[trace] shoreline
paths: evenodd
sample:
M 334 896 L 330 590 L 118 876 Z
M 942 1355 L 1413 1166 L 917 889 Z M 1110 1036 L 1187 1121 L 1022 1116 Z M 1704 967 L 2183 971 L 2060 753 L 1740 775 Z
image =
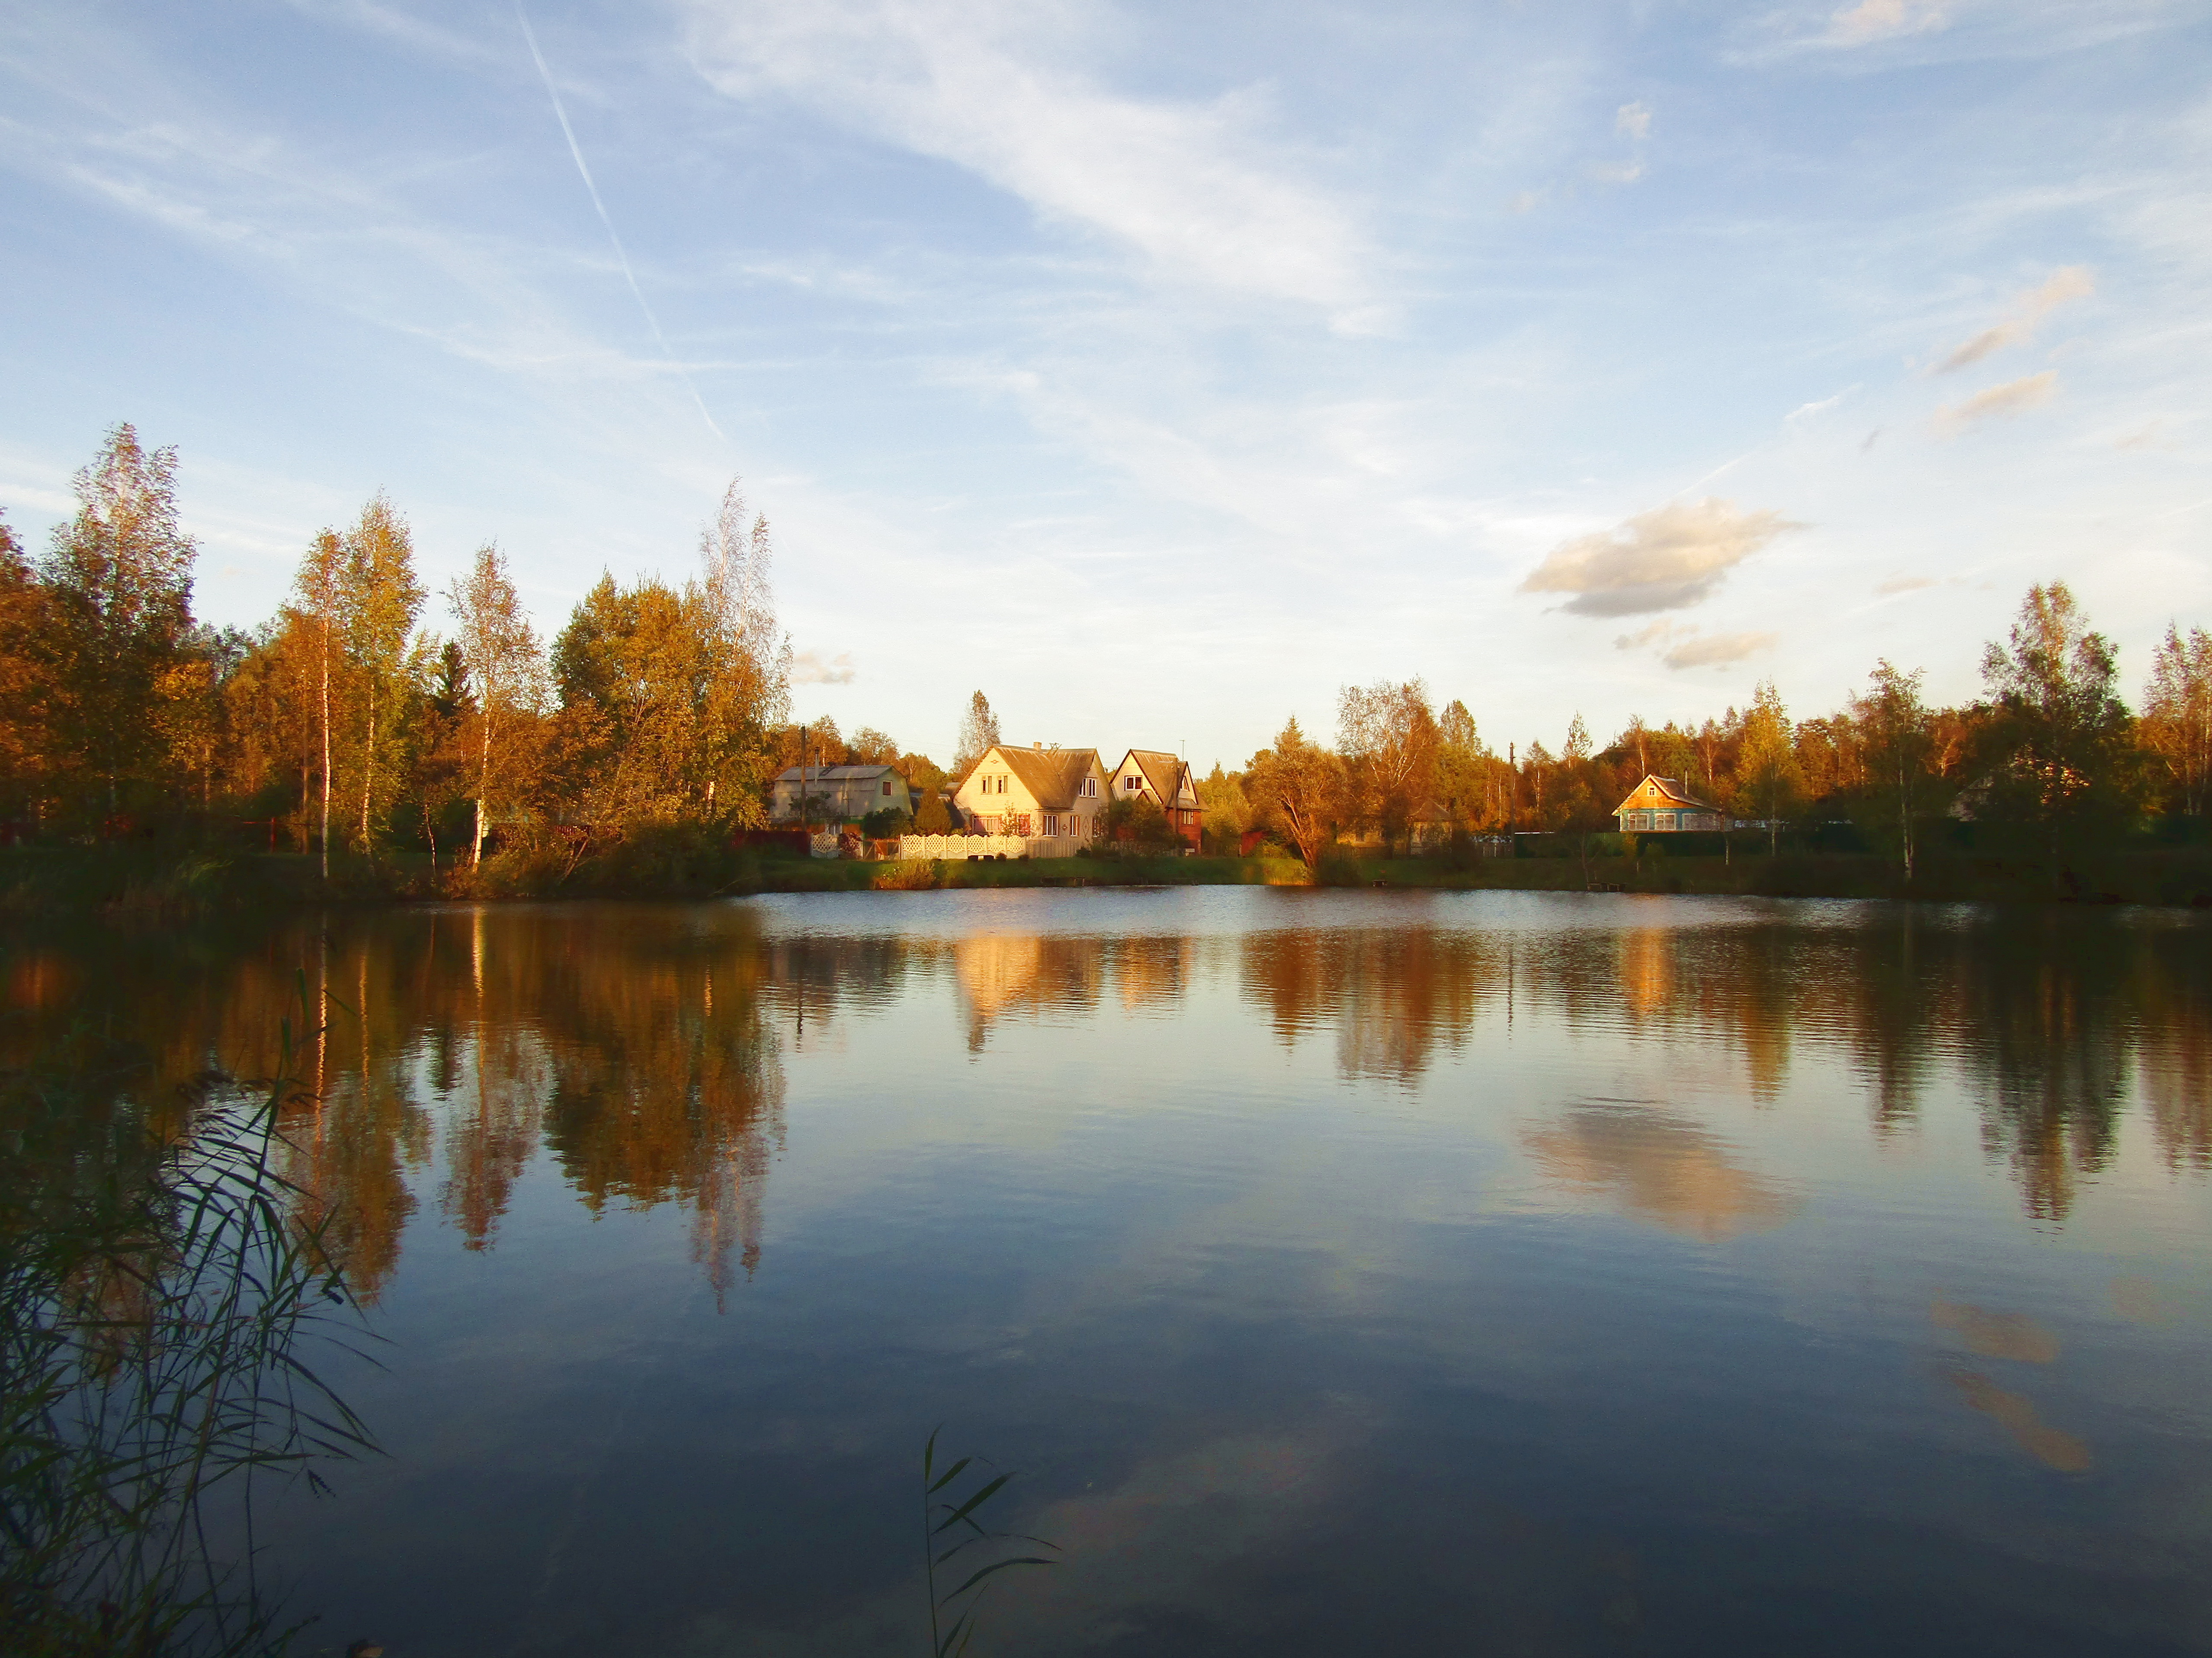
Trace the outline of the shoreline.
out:
M 1406 859 L 1340 847 L 1317 882 L 1292 858 L 1217 856 L 914 861 L 764 858 L 748 853 L 648 868 L 498 866 L 496 859 L 460 881 L 423 861 L 340 865 L 326 884 L 313 857 L 265 853 L 231 858 L 143 848 L 21 847 L 0 849 L 0 930 L 82 922 L 162 926 L 311 908 L 381 908 L 442 903 L 624 900 L 693 901 L 769 893 L 1247 885 L 1449 891 L 1602 892 L 1656 896 L 1806 897 L 1910 902 L 2212 908 L 2212 848 L 2131 848 L 2069 866 L 1954 852 L 1925 858 L 1908 884 L 1893 865 L 1868 854 L 1806 852 L 1697 857 Z

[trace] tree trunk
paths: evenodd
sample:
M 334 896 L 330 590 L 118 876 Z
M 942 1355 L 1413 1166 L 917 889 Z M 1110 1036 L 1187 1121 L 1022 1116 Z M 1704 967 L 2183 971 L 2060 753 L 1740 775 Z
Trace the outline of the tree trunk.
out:
M 488 690 L 479 690 L 483 704 L 478 713 L 482 721 L 479 791 L 475 802 L 474 839 L 471 857 L 471 868 L 480 867 L 482 846 L 486 834 L 490 726 Z
M 374 751 L 375 724 L 374 685 L 373 675 L 368 683 L 364 752 L 364 772 L 362 782 L 362 800 L 360 834 L 362 852 L 366 856 L 371 850 L 369 829 L 374 770 Z
M 323 626 L 321 689 L 322 774 L 320 835 L 322 878 L 326 883 L 329 876 L 330 826 L 331 795 L 331 742 L 330 696 L 329 630 L 327 618 Z

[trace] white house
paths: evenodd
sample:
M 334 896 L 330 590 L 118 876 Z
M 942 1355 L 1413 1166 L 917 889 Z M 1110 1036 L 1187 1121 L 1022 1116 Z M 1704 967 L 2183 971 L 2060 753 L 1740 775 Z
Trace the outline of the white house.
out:
M 970 833 L 1070 841 L 1079 845 L 1094 839 L 1108 795 L 1106 776 L 1096 749 L 1046 748 L 1039 743 L 1028 749 L 1003 744 L 993 745 L 970 768 L 953 792 L 952 804 Z

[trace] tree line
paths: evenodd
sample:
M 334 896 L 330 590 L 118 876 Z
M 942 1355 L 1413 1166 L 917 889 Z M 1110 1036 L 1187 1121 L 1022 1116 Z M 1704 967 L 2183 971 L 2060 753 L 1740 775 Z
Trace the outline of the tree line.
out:
M 550 642 L 539 640 L 520 604 L 507 554 L 488 543 L 441 594 L 423 586 L 407 520 L 383 495 L 307 543 L 284 601 L 258 629 L 211 628 L 191 615 L 194 544 L 178 519 L 175 450 L 148 447 L 123 423 L 73 482 L 78 508 L 34 559 L 0 525 L 0 823 L 14 834 L 116 837 L 191 822 L 243 824 L 322 863 L 410 849 L 447 865 L 478 863 L 495 835 L 589 837 L 652 823 L 707 825 L 720 834 L 764 826 L 769 782 L 791 764 L 891 763 L 908 777 L 924 831 L 947 824 L 942 794 L 998 737 L 998 719 L 980 689 L 964 712 L 958 754 L 948 770 L 875 729 L 790 724 L 791 653 L 773 607 L 770 530 L 733 482 L 701 534 L 696 568 L 684 582 L 601 576 Z M 1986 647 L 1982 697 L 1958 708 L 1929 705 L 1920 673 L 1879 662 L 1863 689 L 1832 714 L 1794 719 L 1771 681 L 1717 719 L 1653 727 L 1637 717 L 1601 747 L 1577 714 L 1556 754 L 1540 742 L 1496 753 L 1461 700 L 1437 708 L 1420 679 L 1342 689 L 1332 748 L 1292 720 L 1238 773 L 1215 769 L 1200 787 L 1212 849 L 1234 850 L 1257 829 L 1313 865 L 1341 839 L 1399 848 L 1529 829 L 1590 838 L 1613 828 L 1612 811 L 1644 774 L 1668 776 L 1775 847 L 1792 828 L 1845 823 L 1911 872 L 1922 837 L 1949 819 L 2006 828 L 2018 845 L 2061 857 L 2160 817 L 2202 823 L 2212 760 L 2212 635 L 2172 625 L 2156 651 L 2137 714 L 2120 695 L 2117 653 L 2061 581 L 2032 588 L 2008 637 Z
M 733 482 L 701 537 L 697 569 L 680 586 L 652 575 L 625 584 L 603 575 L 548 646 L 524 611 L 508 556 L 495 543 L 477 549 L 465 572 L 434 597 L 422 585 L 407 520 L 381 494 L 348 527 L 323 529 L 304 549 L 287 599 L 257 629 L 212 628 L 191 614 L 195 546 L 178 520 L 175 450 L 149 447 L 124 423 L 73 481 L 78 508 L 34 561 L 3 522 L 0 528 L 0 816 L 16 830 L 81 836 L 155 833 L 184 819 L 225 819 L 265 827 L 270 841 L 320 857 L 374 857 L 402 845 L 473 863 L 501 826 L 696 821 L 742 828 L 764 822 L 764 783 L 782 762 L 789 704 L 789 648 L 775 626 L 769 529 Z
M 1460 700 L 1437 709 L 1420 679 L 1342 689 L 1334 749 L 1309 737 L 1294 717 L 1240 774 L 1216 769 L 1200 786 L 1209 833 L 1221 847 L 1257 828 L 1313 865 L 1344 838 L 1403 849 L 1475 835 L 1543 831 L 1588 839 L 1614 828 L 1613 811 L 1645 774 L 1669 777 L 1774 851 L 1784 834 L 1844 823 L 1911 876 L 1921 841 L 1936 824 L 1970 820 L 2004 849 L 2064 860 L 2163 817 L 2201 828 L 2212 760 L 2212 634 L 2171 624 L 2154 656 L 2138 715 L 2121 696 L 2116 647 L 2094 629 L 2065 584 L 2032 587 L 2007 638 L 1985 647 L 1983 696 L 1960 707 L 1932 706 L 1923 695 L 1923 672 L 1879 661 L 1863 689 L 1831 714 L 1794 719 L 1771 680 L 1759 685 L 1748 706 L 1696 724 L 1648 725 L 1638 717 L 1601 748 L 1577 714 L 1557 753 L 1538 742 L 1498 755 Z M 1740 832 L 1732 827 L 1715 850 L 1729 853 Z

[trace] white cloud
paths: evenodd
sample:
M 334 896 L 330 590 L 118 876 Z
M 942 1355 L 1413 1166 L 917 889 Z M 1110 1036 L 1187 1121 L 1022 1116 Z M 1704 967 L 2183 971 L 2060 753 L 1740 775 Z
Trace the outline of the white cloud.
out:
M 2057 392 L 2058 377 L 2056 370 L 2048 370 L 1986 389 L 1954 405 L 1947 405 L 1938 410 L 1936 419 L 1937 426 L 1955 430 L 1984 419 L 2017 414 L 2048 402 Z
M 1640 101 L 1622 105 L 1616 112 L 1615 131 L 1639 142 L 1648 139 L 1652 119 L 1652 110 Z
M 843 653 L 826 661 L 820 653 L 811 650 L 797 653 L 793 660 L 791 678 L 795 684 L 849 684 L 856 678 L 856 670 L 851 653 Z
M 2040 288 L 2021 297 L 2011 313 L 1994 326 L 1979 332 L 1954 349 L 1936 367 L 1937 374 L 1952 372 L 1978 361 L 2008 345 L 2027 341 L 2049 313 L 2069 301 L 2091 296 L 2095 292 L 2094 273 L 2085 266 L 2068 266 L 2057 270 Z
M 1771 630 L 1707 634 L 1694 624 L 1681 624 L 1662 620 L 1650 624 L 1634 634 L 1620 635 L 1614 641 L 1616 649 L 1629 651 L 1648 648 L 1658 653 L 1664 665 L 1675 671 L 1700 666 L 1728 666 L 1771 649 L 1778 642 L 1779 635 Z
M 1345 308 L 1362 297 L 1358 231 L 1343 209 L 1273 163 L 1254 130 L 1256 100 L 1243 94 L 1200 102 L 1139 99 L 1114 93 L 1062 61 L 1077 15 L 1070 9 L 957 0 L 817 0 L 802 7 L 752 0 L 692 0 L 694 59 L 712 86 L 733 97 L 775 92 L 811 104 L 878 137 L 966 168 L 1024 200 L 1041 216 L 1100 230 L 1138 249 L 1160 270 L 1224 288 Z
M 1784 531 L 1802 527 L 1771 510 L 1746 512 L 1724 499 L 1709 496 L 1695 501 L 1675 501 L 1635 516 L 1613 529 L 1559 544 L 1522 584 L 1521 592 L 1574 593 L 1565 609 L 1577 614 L 1601 616 L 1625 616 L 1688 608 L 1708 598 L 1736 565 L 1761 550 Z
M 1945 27 L 1951 7 L 1942 0 L 1860 0 L 1860 3 L 1838 9 L 1830 18 L 1829 39 L 1838 45 L 1856 46 L 1903 35 L 1926 33 Z
M 1787 429 L 1796 430 L 1814 422 L 1821 416 L 1838 407 L 1844 399 L 1858 388 L 1852 386 L 1823 399 L 1802 404 L 1785 416 L 1783 423 Z
M 1898 576 L 1885 580 L 1874 589 L 1878 597 L 1889 597 L 1933 587 L 1939 585 L 1934 579 L 1927 577 Z

